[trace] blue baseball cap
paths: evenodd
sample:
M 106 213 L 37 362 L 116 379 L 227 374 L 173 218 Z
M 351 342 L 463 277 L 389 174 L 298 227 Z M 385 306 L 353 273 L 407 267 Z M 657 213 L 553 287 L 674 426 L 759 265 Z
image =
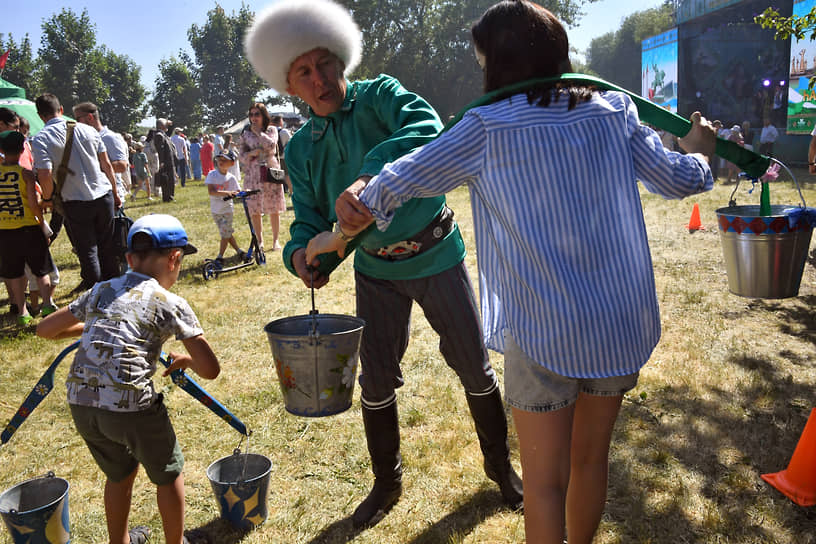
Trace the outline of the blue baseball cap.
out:
M 188 236 L 180 221 L 171 215 L 163 214 L 150 214 L 139 218 L 133 224 L 129 230 L 127 238 L 128 251 L 143 251 L 152 249 L 181 248 L 185 255 L 196 253 L 197 249 L 188 242 Z M 133 240 L 134 234 L 143 233 L 149 235 L 149 241 L 142 238 L 134 248 Z

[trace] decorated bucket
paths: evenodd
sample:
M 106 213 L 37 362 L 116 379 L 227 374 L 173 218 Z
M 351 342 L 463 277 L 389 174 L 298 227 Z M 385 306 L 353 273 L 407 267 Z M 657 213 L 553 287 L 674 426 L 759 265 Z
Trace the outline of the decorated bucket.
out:
M 49 473 L 45 476 L 27 480 L 3 492 L 0 496 L 0 514 L 11 535 L 13 544 L 65 544 L 71 542 L 68 504 L 69 484 L 67 480 L 55 477 L 53 473 Z
M 262 455 L 249 453 L 242 454 L 237 450 L 231 455 L 220 459 L 209 466 L 206 472 L 217 501 L 220 507 L 221 517 L 227 520 L 237 529 L 248 530 L 263 523 L 267 519 L 270 473 L 272 464 L 270 459 Z
M 365 324 L 363 320 L 353 316 L 330 314 L 312 314 L 279 319 L 268 323 L 264 328 L 270 344 L 286 410 L 298 416 L 317 417 L 333 415 L 347 410 L 351 405 L 363 329 Z
M 733 206 L 716 209 L 730 292 L 744 297 L 778 299 L 797 296 L 812 234 L 812 228 L 803 208 L 772 204 L 769 215 L 760 215 L 760 205 Z

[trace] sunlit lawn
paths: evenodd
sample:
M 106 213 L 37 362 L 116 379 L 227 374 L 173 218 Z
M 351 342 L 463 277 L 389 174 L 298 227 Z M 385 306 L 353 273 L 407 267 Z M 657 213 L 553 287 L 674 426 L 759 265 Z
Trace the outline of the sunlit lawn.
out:
M 710 193 L 678 202 L 643 193 L 644 213 L 650 238 L 662 314 L 663 336 L 636 388 L 625 400 L 613 442 L 608 502 L 597 543 L 744 542 L 816 543 L 816 512 L 797 506 L 758 477 L 785 468 L 814 405 L 816 322 L 816 272 L 807 264 L 798 297 L 784 300 L 751 300 L 729 294 L 714 210 L 727 204 L 733 185 L 719 185 Z M 267 522 L 246 536 L 235 532 L 222 520 L 204 470 L 239 445 L 239 434 L 165 379 L 158 378 L 186 457 L 187 526 L 204 528 L 219 543 L 497 543 L 523 542 L 523 516 L 504 509 L 498 491 L 482 472 L 479 448 L 459 383 L 438 353 L 438 340 L 417 307 L 412 324 L 412 340 L 402 366 L 407 383 L 398 393 L 406 474 L 404 497 L 377 527 L 353 536 L 348 517 L 370 488 L 372 479 L 359 410 L 359 390 L 349 411 L 331 418 L 304 419 L 285 413 L 263 325 L 275 318 L 305 314 L 311 309 L 310 292 L 281 266 L 279 253 L 268 253 L 268 266 L 243 269 L 206 282 L 201 275 L 202 259 L 216 255 L 218 239 L 201 181 L 177 189 L 177 203 L 139 200 L 127 206 L 131 218 L 155 211 L 174 214 L 182 221 L 201 252 L 184 260 L 185 273 L 173 290 L 190 301 L 224 367 L 219 379 L 201 383 L 254 431 L 248 449 L 272 459 Z M 72 425 L 65 401 L 66 362 L 57 370 L 55 389 L 0 452 L 0 490 L 50 471 L 70 481 L 70 508 L 73 543 L 106 543 L 101 491 L 104 481 Z M 9 419 L 55 355 L 69 343 L 39 340 L 30 328 L 21 331 L 7 314 L 0 323 L 0 426 Z M 330 284 L 315 294 L 320 312 L 350 314 L 354 312 L 353 273 L 347 261 L 333 275 Z M 153 486 L 142 472 L 137 479 L 131 522 L 151 526 L 155 542 L 163 542 Z M 79 283 L 78 266 L 63 233 L 52 248 L 63 278 L 56 295 L 60 306 L 71 301 L 67 293 Z M 467 191 L 461 188 L 449 197 L 471 250 L 466 262 L 472 274 L 477 272 Z M 787 181 L 773 185 L 773 203 L 793 204 L 799 199 Z M 686 228 L 694 201 L 700 205 L 704 230 L 690 234 Z M 240 210 L 236 210 L 237 237 L 245 247 L 250 233 Z M 805 176 L 805 198 L 816 203 L 816 186 Z M 756 203 L 744 184 L 736 195 L 740 203 Z M 491 354 L 501 379 L 503 357 Z M 517 467 L 518 451 L 514 432 L 510 439 Z M 286 227 L 293 218 L 291 210 L 282 217 Z M 165 349 L 182 349 L 178 342 L 169 342 Z M 3 292 L 0 309 L 9 304 Z

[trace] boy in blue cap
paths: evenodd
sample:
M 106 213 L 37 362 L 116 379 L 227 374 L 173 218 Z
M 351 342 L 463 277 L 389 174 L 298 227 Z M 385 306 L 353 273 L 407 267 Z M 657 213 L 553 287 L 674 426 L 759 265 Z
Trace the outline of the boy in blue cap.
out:
M 168 290 L 178 279 L 183 256 L 196 252 L 180 222 L 174 216 L 155 214 L 138 218 L 129 230 L 127 259 L 131 270 L 119 277 L 99 282 L 69 305 L 44 319 L 37 328 L 37 335 L 51 339 L 81 336 L 81 341 L 67 379 L 68 400 L 75 425 L 107 479 L 104 496 L 107 525 L 111 543 L 145 543 L 150 532 L 143 526 L 128 531 L 128 519 L 133 485 L 140 463 L 157 489 L 157 499 L 167 544 L 187 543 L 184 533 L 184 483 L 182 471 L 184 459 L 160 393 L 155 390 L 152 380 L 163 343 L 172 336 L 181 341 L 189 354 L 169 353 L 172 363 L 162 376 L 168 376 L 173 370 L 190 368 L 203 378 L 212 379 L 219 375 L 220 366 L 193 311 L 185 300 Z

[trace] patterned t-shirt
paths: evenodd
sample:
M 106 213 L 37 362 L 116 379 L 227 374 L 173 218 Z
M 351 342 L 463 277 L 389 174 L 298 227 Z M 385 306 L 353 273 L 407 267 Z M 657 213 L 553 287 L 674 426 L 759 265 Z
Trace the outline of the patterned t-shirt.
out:
M 163 343 L 173 335 L 180 341 L 203 334 L 200 324 L 188 303 L 182 298 L 164 289 L 154 278 L 132 271 L 120 277 L 98 283 L 68 306 L 72 314 L 85 323 L 81 341 L 66 381 L 68 403 L 124 412 L 145 410 L 154 402 L 157 396 L 152 380 Z

